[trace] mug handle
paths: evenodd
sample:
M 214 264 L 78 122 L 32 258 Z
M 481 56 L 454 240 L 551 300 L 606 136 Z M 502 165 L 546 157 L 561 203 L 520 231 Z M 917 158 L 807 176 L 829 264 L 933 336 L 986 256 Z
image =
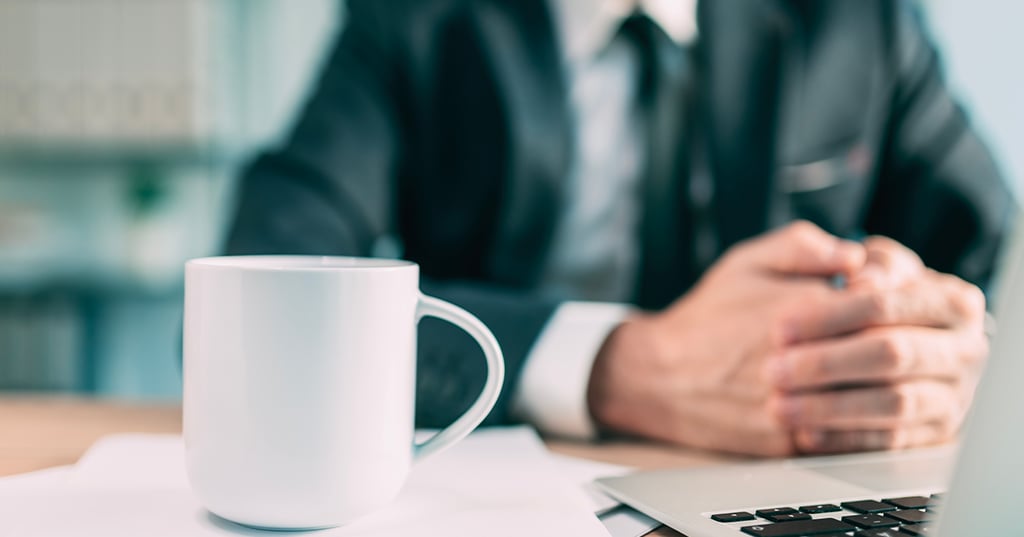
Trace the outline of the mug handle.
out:
M 445 301 L 421 294 L 417 309 L 417 323 L 423 316 L 432 316 L 451 323 L 464 330 L 475 339 L 483 351 L 487 365 L 487 376 L 483 390 L 471 407 L 451 424 L 424 442 L 414 444 L 414 459 L 418 461 L 444 450 L 464 438 L 480 424 L 496 403 L 504 381 L 504 360 L 499 344 L 491 332 L 478 318 L 461 308 Z

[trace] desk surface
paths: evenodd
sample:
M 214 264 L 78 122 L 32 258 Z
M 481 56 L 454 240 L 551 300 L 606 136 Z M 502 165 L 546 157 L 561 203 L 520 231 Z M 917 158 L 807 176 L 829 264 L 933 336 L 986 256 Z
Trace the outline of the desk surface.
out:
M 0 397 L 0 476 L 75 463 L 91 444 L 104 435 L 128 432 L 157 433 L 181 433 L 181 411 L 178 405 L 131 404 L 83 399 L 36 396 Z M 633 442 L 619 442 L 599 444 L 585 444 L 551 441 L 547 444 L 554 452 L 606 462 L 643 468 L 677 467 L 705 465 L 722 459 L 711 454 Z M 649 535 L 656 536 L 679 536 L 674 532 L 663 528 Z

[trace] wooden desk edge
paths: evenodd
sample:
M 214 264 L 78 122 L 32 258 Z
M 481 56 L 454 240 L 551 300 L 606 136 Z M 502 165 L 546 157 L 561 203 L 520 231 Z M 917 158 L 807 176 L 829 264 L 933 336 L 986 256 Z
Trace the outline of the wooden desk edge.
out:
M 31 395 L 27 396 L 0 396 L 0 477 L 58 466 L 74 464 L 97 439 L 110 434 L 130 433 L 181 434 L 181 406 L 176 403 L 131 403 L 119 401 Z M 639 468 L 684 467 L 710 464 L 724 459 L 710 454 L 683 450 L 662 446 L 628 442 L 589 444 L 550 439 L 545 442 L 553 452 L 576 457 Z M 648 535 L 668 537 L 680 535 L 668 528 L 662 528 Z

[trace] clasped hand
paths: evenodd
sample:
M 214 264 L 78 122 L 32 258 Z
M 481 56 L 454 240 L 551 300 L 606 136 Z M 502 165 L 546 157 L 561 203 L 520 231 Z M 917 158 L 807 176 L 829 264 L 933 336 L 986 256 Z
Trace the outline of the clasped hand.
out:
M 702 448 L 752 455 L 773 456 L 901 448 L 939 443 L 952 437 L 961 426 L 989 346 L 984 332 L 985 298 L 978 288 L 955 277 L 928 269 L 912 251 L 889 239 L 874 236 L 860 243 L 841 240 L 808 223 L 802 221 L 738 245 L 727 252 L 691 291 L 662 312 L 636 315 L 611 333 L 593 367 L 587 399 L 593 416 L 602 428 Z M 845 276 L 847 286 L 833 285 L 835 275 Z

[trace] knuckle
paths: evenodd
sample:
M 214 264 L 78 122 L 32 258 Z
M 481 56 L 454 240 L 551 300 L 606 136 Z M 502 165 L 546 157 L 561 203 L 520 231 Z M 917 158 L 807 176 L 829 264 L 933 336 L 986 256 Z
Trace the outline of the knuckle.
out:
M 951 410 L 931 422 L 921 429 L 922 434 L 922 438 L 918 439 L 916 443 L 925 444 L 932 444 L 953 439 L 960 429 L 963 421 L 963 413 L 957 411 Z
M 972 371 L 975 366 L 985 362 L 989 355 L 991 344 L 988 337 L 982 329 L 976 330 L 962 330 L 958 331 L 958 338 L 956 342 L 957 348 L 953 356 L 954 364 L 952 366 L 957 368 L 957 372 L 962 376 Z
M 954 286 L 954 291 L 952 294 L 952 305 L 957 314 L 964 318 L 975 319 L 983 317 L 986 306 L 986 299 L 984 293 L 977 286 L 961 280 L 951 277 L 955 279 Z
M 823 237 L 823 232 L 817 225 L 805 220 L 798 220 L 788 225 L 784 230 L 783 234 L 790 240 L 799 245 L 806 246 L 814 245 L 820 243 Z
M 891 430 L 879 430 L 865 431 L 861 438 L 862 444 L 862 448 L 868 450 L 886 450 L 898 448 L 901 440 L 902 430 L 898 429 Z
M 901 428 L 884 432 L 882 441 L 882 445 L 880 449 L 887 450 L 901 449 L 908 446 L 911 437 L 906 430 Z
M 909 421 L 914 411 L 915 406 L 913 396 L 905 386 L 893 386 L 882 391 L 879 398 L 883 403 L 884 407 L 883 412 L 889 417 L 898 422 Z
M 938 427 L 938 433 L 941 439 L 945 439 L 952 438 L 960 429 L 966 417 L 966 410 L 963 405 L 957 404 L 952 406 L 950 410 L 946 414 L 939 422 Z
M 863 242 L 864 246 L 870 251 L 872 255 L 878 255 L 887 257 L 891 257 L 900 252 L 902 248 L 896 241 L 884 236 L 875 235 L 867 238 Z
M 920 262 L 920 258 L 917 253 L 903 244 L 896 240 L 888 237 L 880 236 L 876 236 L 877 244 L 878 248 L 894 258 L 898 258 L 905 261 L 915 262 Z
M 889 444 L 879 449 L 903 449 L 911 447 L 914 447 L 914 439 L 910 431 L 905 428 L 897 428 L 891 431 Z
M 917 393 L 908 385 L 900 385 L 895 388 L 895 400 L 896 416 L 900 422 L 911 422 L 915 420 L 918 414 L 919 407 Z
M 818 235 L 820 229 L 814 224 L 806 220 L 797 220 L 787 225 L 784 229 L 785 232 L 795 237 L 809 237 Z
M 969 345 L 965 358 L 965 362 L 969 365 L 977 364 L 986 360 L 990 352 L 990 342 L 987 336 L 982 333 L 977 333 L 972 339 L 972 344 Z
M 931 428 L 936 440 L 948 438 L 954 434 L 958 428 L 957 421 L 952 412 L 949 412 L 931 423 Z
M 866 304 L 868 322 L 875 324 L 886 324 L 890 322 L 894 316 L 894 302 L 889 293 L 877 289 L 873 289 L 866 292 L 864 298 Z
M 904 424 L 913 422 L 921 417 L 921 404 L 917 393 L 907 385 L 895 385 L 877 389 L 877 393 L 872 395 L 873 402 L 872 406 L 891 427 L 897 427 Z
M 910 354 L 906 340 L 898 333 L 894 331 L 883 334 L 878 340 L 877 358 L 879 363 L 880 369 L 893 375 L 897 375 L 905 371 L 908 367 Z
M 816 453 L 826 453 L 837 450 L 836 446 L 837 442 L 836 432 L 817 428 L 800 428 L 793 431 L 793 441 L 799 452 L 807 454 Z

